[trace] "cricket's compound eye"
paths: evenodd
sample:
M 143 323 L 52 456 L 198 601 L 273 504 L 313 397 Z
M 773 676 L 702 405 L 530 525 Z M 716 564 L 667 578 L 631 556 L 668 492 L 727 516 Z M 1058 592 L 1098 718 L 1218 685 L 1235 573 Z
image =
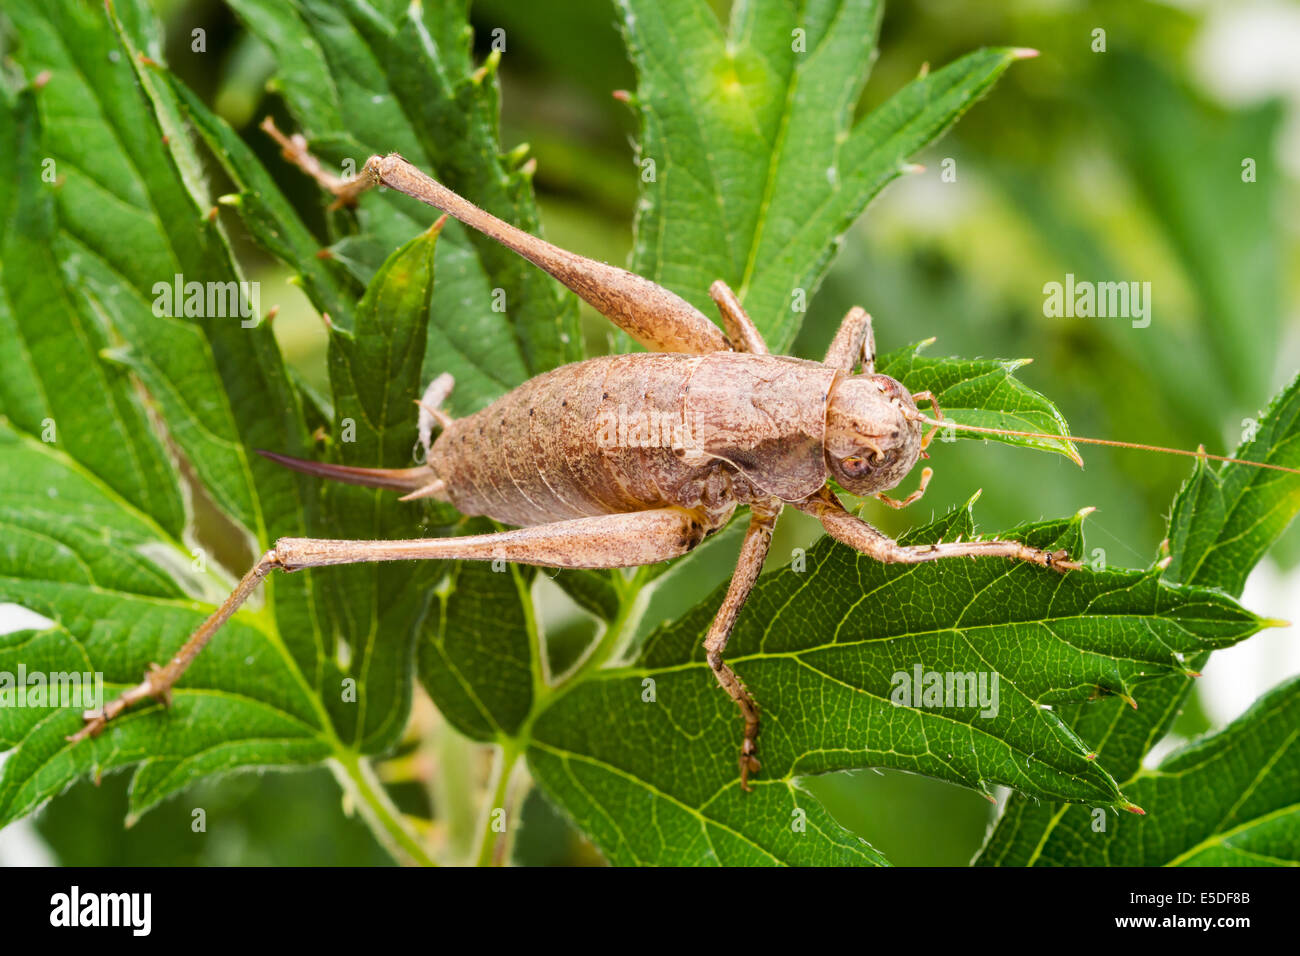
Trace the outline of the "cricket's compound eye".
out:
M 845 474 L 856 478 L 864 476 L 870 469 L 870 466 L 865 458 L 858 456 L 849 456 L 841 461 L 840 465 Z
M 910 394 L 899 382 L 885 375 L 871 374 L 846 377 L 837 381 L 829 400 L 827 412 L 826 459 L 831 474 L 845 490 L 862 496 L 892 488 L 902 481 L 918 459 L 921 449 L 922 425 L 909 417 L 915 414 L 915 405 Z

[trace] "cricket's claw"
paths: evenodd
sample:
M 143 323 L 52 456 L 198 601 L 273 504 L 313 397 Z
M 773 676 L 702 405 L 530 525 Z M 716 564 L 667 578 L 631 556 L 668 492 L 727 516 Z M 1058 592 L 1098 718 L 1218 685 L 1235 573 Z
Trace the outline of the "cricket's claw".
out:
M 90 737 L 98 736 L 106 724 L 108 718 L 102 714 L 94 714 L 87 712 L 84 725 L 77 733 L 69 735 L 65 738 L 68 742 L 74 745 Z
M 757 748 L 756 740 L 759 728 L 759 718 L 757 706 L 746 692 L 745 702 L 748 706 L 742 705 L 746 719 L 745 734 L 739 759 L 739 765 L 742 791 L 752 792 L 753 788 L 749 783 L 750 774 L 756 774 L 762 767 L 756 756 Z
M 1046 566 L 1063 573 L 1069 571 L 1080 570 L 1083 566 L 1081 562 L 1071 560 L 1068 552 L 1064 550 L 1046 553 Z
M 761 768 L 761 764 L 754 755 L 756 748 L 754 741 L 747 737 L 744 742 L 739 760 L 739 765 L 742 789 L 746 792 L 753 792 L 753 788 L 749 783 L 749 776 L 758 772 Z
M 118 698 L 106 705 L 101 712 L 87 711 L 84 716 L 85 723 L 81 729 L 75 734 L 67 736 L 66 740 L 74 745 L 86 739 L 98 736 L 107 725 L 108 721 L 114 718 L 126 708 L 123 698 Z
M 152 698 L 159 701 L 166 707 L 170 708 L 172 700 L 171 692 L 173 680 L 164 668 L 160 668 L 156 663 L 151 663 L 149 671 L 141 683 L 107 704 L 101 712 L 88 712 L 84 715 L 85 723 L 77 733 L 66 737 L 67 741 L 74 744 L 91 737 L 96 737 L 103 731 L 109 721 L 116 717 L 134 703 L 147 698 Z

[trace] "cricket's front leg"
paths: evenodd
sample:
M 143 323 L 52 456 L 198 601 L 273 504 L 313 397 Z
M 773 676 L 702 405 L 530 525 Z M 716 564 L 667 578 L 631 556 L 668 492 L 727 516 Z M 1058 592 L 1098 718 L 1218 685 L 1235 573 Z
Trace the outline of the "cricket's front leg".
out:
M 852 373 L 860 362 L 865 375 L 875 371 L 875 344 L 871 317 L 863 308 L 855 306 L 845 316 L 823 360 L 823 364 Z
M 903 546 L 846 510 L 836 496 L 825 488 L 817 494 L 794 506 L 817 518 L 833 538 L 883 563 L 918 563 L 954 557 L 1001 557 L 1024 561 L 1063 572 L 1082 568 L 1081 563 L 1070 559 L 1068 552 L 1061 550 L 1050 552 L 1013 541 L 993 540 L 941 543 L 928 545 Z
M 761 768 L 756 756 L 756 740 L 759 728 L 759 709 L 732 669 L 722 661 L 722 657 L 738 615 L 757 580 L 768 552 L 775 523 L 781 509 L 779 501 L 767 504 L 752 506 L 751 520 L 729 588 L 704 640 L 708 662 L 718 682 L 739 706 L 745 721 L 744 733 L 739 762 L 742 789 L 750 792 L 749 776 Z
M 671 559 L 691 551 L 711 528 L 692 512 L 671 507 L 628 513 L 574 519 L 490 534 L 444 538 L 380 541 L 283 538 L 259 560 L 220 607 L 197 629 L 165 667 L 154 667 L 141 683 L 107 705 L 101 714 L 87 714 L 87 723 L 70 740 L 74 742 L 99 734 L 109 721 L 137 702 L 152 699 L 168 702 L 174 685 L 212 637 L 272 571 L 397 560 L 501 560 L 539 566 L 588 569 L 634 567 Z

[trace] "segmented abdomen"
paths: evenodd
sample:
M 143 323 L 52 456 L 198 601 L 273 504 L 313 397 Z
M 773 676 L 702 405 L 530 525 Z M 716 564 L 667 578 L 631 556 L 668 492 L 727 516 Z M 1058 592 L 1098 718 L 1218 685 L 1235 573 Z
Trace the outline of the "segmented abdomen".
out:
M 694 508 L 695 489 L 719 471 L 720 461 L 677 453 L 672 447 L 672 422 L 681 423 L 684 393 L 695 367 L 706 357 L 674 354 L 639 353 L 597 358 L 569 365 L 533 378 L 478 413 L 456 421 L 438 437 L 428 464 L 447 483 L 450 500 L 461 513 L 486 515 L 508 524 L 524 526 L 575 517 L 635 511 L 673 503 Z

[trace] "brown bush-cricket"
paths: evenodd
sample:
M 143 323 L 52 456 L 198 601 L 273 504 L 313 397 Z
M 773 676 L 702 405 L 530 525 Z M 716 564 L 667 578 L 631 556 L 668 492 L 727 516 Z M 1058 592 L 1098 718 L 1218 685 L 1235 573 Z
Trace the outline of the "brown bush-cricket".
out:
M 146 697 L 163 700 L 210 638 L 272 571 L 379 561 L 428 559 L 497 560 L 560 568 L 629 568 L 680 557 L 729 522 L 739 505 L 749 506 L 751 516 L 731 583 L 704 640 L 708 665 L 743 713 L 745 723 L 739 763 L 741 787 L 758 770 L 759 708 L 723 657 L 731 630 L 764 564 L 776 519 L 787 504 L 816 517 L 832 537 L 881 562 L 916 563 L 954 557 L 997 557 L 1025 561 L 1062 573 L 1081 568 L 1065 551 L 1047 552 L 1015 541 L 979 539 L 903 547 L 845 508 L 828 483 L 901 509 L 922 496 L 933 472 L 923 468 L 918 489 L 899 501 L 887 496 L 924 456 L 937 427 L 1040 438 L 1060 436 L 968 426 L 945 420 L 932 394 L 910 393 L 900 382 L 876 372 L 871 317 L 861 308 L 850 309 L 822 362 L 772 355 L 735 294 L 720 279 L 708 290 L 722 317 L 723 330 L 682 298 L 648 279 L 558 248 L 487 213 L 394 155 L 370 157 L 359 177 L 345 182 L 324 172 L 300 136 L 284 137 L 269 121 L 263 126 L 282 145 L 285 155 L 347 205 L 376 184 L 395 189 L 443 211 L 527 258 L 587 301 L 648 351 L 588 359 L 537 376 L 473 415 L 455 420 L 438 407 L 451 391 L 450 375 L 437 378 L 421 400 L 420 441 L 426 453 L 424 464 L 407 469 L 369 469 L 298 460 L 266 451 L 267 457 L 308 474 L 447 501 L 465 515 L 485 515 L 517 529 L 467 537 L 386 541 L 285 538 L 278 540 L 171 660 L 88 719 L 73 741 L 97 734 L 120 712 Z M 1069 438 L 1076 442 L 1124 446 L 1231 461 L 1221 456 L 1097 439 Z M 933 418 L 916 407 L 928 399 Z

